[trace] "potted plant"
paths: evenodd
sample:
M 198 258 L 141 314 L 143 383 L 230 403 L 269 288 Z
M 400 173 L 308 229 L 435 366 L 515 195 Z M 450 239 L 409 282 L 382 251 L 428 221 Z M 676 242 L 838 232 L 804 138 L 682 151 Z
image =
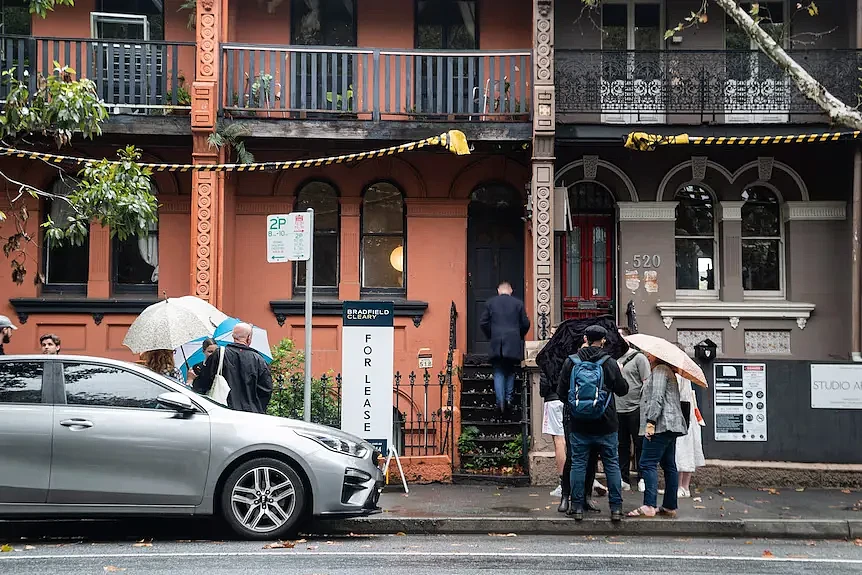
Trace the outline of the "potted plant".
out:
M 177 76 L 176 103 L 174 103 L 174 94 L 172 90 L 168 90 L 165 94 L 164 103 L 166 107 L 166 114 L 186 115 L 190 115 L 191 100 L 191 96 L 186 84 L 185 76 L 181 73 Z M 189 107 L 187 108 L 178 108 L 174 106 Z

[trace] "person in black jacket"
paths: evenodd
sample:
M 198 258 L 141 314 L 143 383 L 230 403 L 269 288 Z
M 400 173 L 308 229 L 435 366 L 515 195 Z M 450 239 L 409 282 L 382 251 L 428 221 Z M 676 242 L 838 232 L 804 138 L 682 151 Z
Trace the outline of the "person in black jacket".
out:
M 252 326 L 240 322 L 233 329 L 232 335 L 234 342 L 224 348 L 224 361 L 221 375 L 226 379 L 230 389 L 228 397 L 228 407 L 235 410 L 265 414 L 272 394 L 273 385 L 270 370 L 262 355 L 250 347 L 252 332 Z M 193 381 L 193 390 L 204 395 L 209 391 L 217 374 L 221 351 L 210 355 Z
M 524 338 L 530 327 L 530 322 L 526 314 L 525 307 L 522 301 L 512 296 L 512 285 L 508 282 L 502 282 L 498 287 L 498 295 L 488 301 L 480 321 L 480 327 L 490 342 L 489 359 L 492 365 L 497 408 L 504 416 L 512 413 L 512 399 L 514 391 L 514 380 L 515 368 L 523 359 L 523 348 Z
M 586 494 L 584 484 L 591 448 L 599 448 L 608 485 L 612 521 L 622 521 L 622 493 L 618 454 L 618 423 L 614 395 L 622 397 L 628 393 L 628 386 L 621 374 L 617 362 L 610 358 L 602 364 L 603 375 L 602 382 L 603 388 L 611 393 L 609 404 L 600 418 L 588 420 L 570 416 L 570 427 L 569 442 L 572 462 L 571 477 L 571 502 L 572 514 L 577 521 L 583 520 Z M 587 345 L 578 351 L 578 357 L 585 362 L 596 362 L 609 355 L 603 349 L 608 333 L 606 329 L 597 325 L 586 328 L 584 337 Z M 558 380 L 557 393 L 559 397 L 568 399 L 571 375 L 574 365 L 572 359 L 566 359 Z

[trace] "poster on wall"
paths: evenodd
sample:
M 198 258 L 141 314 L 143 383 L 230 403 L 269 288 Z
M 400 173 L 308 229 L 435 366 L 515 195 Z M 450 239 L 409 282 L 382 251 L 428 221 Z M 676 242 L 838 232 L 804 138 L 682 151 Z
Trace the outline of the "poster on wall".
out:
M 386 456 L 391 445 L 393 424 L 394 323 L 394 306 L 392 302 L 343 302 L 342 354 L 342 398 L 341 429 L 364 439 Z
M 766 378 L 766 363 L 714 363 L 714 432 L 716 441 L 767 441 Z
M 811 407 L 817 409 L 862 409 L 862 365 L 854 363 L 845 364 L 811 364 Z

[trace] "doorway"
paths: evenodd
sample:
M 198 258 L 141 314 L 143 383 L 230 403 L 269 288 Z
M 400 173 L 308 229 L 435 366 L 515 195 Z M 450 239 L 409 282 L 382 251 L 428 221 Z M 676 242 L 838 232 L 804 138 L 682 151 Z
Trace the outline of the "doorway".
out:
M 504 280 L 512 284 L 515 297 L 523 300 L 525 283 L 523 201 L 517 190 L 505 184 L 487 184 L 476 188 L 472 194 L 468 210 L 467 239 L 467 271 L 468 331 L 467 353 L 485 356 L 489 350 L 489 342 L 478 326 L 487 301 L 496 295 L 497 286 Z

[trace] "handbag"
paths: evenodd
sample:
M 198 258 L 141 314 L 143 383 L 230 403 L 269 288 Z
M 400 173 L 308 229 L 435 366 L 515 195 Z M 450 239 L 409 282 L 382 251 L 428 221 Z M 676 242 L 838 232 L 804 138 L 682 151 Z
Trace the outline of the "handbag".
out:
M 227 381 L 222 374 L 225 351 L 225 347 L 219 347 L 219 362 L 217 372 L 213 379 L 212 386 L 206 395 L 218 403 L 227 406 L 227 402 L 228 396 L 231 390 Z
M 686 430 L 690 429 L 691 407 L 691 401 L 681 401 L 680 404 L 682 412 L 683 417 L 685 422 Z

